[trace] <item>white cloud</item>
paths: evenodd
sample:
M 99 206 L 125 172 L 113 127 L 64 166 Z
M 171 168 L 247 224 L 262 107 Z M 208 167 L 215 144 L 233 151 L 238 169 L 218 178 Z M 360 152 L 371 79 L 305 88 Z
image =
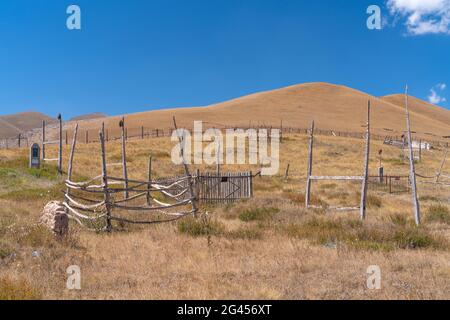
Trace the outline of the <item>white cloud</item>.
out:
M 446 89 L 447 85 L 444 83 L 440 83 L 437 85 L 437 89 L 438 88 L 442 91 Z
M 441 96 L 437 91 L 437 90 L 444 91 L 446 88 L 447 87 L 445 83 L 440 83 L 433 87 L 434 88 L 430 89 L 430 93 L 428 97 L 428 101 L 432 104 L 434 104 L 436 105 L 447 101 L 445 97 Z
M 387 6 L 391 14 L 391 15 L 405 17 L 405 24 L 409 34 L 413 35 L 434 34 L 450 34 L 450 0 L 387 0 Z

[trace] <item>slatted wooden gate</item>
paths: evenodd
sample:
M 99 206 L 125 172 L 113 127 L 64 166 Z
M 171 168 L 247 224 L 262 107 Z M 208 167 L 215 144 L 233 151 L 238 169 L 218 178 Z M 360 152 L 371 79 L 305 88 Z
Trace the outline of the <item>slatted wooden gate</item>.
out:
M 253 195 L 253 176 L 251 172 L 241 172 L 233 173 L 227 172 L 229 173 L 220 173 L 219 175 L 216 173 L 198 173 L 197 179 L 195 179 L 197 185 L 196 188 L 199 201 L 206 203 L 231 203 L 238 200 L 251 198 Z

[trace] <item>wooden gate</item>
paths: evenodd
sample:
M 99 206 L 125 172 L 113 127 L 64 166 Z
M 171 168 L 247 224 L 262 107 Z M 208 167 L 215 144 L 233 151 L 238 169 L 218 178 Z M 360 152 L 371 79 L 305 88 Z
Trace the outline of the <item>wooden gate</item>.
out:
M 196 180 L 198 198 L 200 202 L 209 203 L 231 203 L 243 199 L 250 199 L 253 195 L 253 177 L 251 172 L 239 172 L 237 173 L 220 173 L 219 175 L 216 173 L 199 173 Z

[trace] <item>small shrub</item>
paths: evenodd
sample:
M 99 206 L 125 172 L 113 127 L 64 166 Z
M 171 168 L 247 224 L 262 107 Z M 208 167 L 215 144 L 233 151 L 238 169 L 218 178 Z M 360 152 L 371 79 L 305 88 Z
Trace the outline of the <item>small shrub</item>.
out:
M 0 242 L 0 260 L 7 258 L 7 257 L 11 256 L 14 252 L 11 246 L 3 242 Z
M 9 278 L 0 278 L 0 300 L 38 300 L 42 298 L 41 292 L 36 288 L 32 287 L 27 281 L 23 280 L 13 280 Z
M 450 225 L 450 211 L 447 206 L 442 205 L 438 204 L 440 205 L 433 205 L 429 208 L 426 216 L 426 220 L 430 222 L 437 222 Z
M 393 238 L 398 248 L 406 249 L 425 248 L 429 247 L 434 248 L 440 248 L 445 247 L 443 239 L 434 237 L 427 233 L 424 229 L 420 228 L 412 227 L 406 227 L 408 228 L 398 229 L 394 231 Z
M 178 222 L 178 231 L 182 233 L 190 235 L 195 237 L 202 236 L 215 236 L 219 235 L 223 233 L 225 228 L 223 224 L 216 220 L 209 219 L 197 219 L 192 217 L 188 217 Z
M 397 214 L 393 214 L 389 216 L 389 221 L 396 225 L 400 226 L 404 226 L 408 225 L 409 221 L 407 217 L 405 215 Z
M 20 235 L 18 240 L 20 244 L 28 246 L 35 248 L 42 247 L 52 247 L 55 245 L 56 241 L 54 234 L 44 226 L 40 225 L 36 225 L 27 228 L 24 233 Z
M 279 212 L 280 210 L 276 208 L 253 208 L 251 209 L 247 209 L 242 212 L 239 216 L 240 220 L 245 222 L 256 221 L 261 221 L 270 219 L 275 214 Z
M 229 238 L 234 239 L 255 240 L 263 239 L 262 238 L 263 235 L 262 230 L 255 228 L 241 228 L 236 230 L 228 232 L 227 232 L 226 236 Z

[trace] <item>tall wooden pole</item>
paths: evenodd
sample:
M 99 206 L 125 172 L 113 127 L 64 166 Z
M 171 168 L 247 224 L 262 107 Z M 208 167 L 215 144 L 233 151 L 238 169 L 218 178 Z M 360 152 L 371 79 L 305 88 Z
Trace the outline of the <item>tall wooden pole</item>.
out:
M 407 128 L 408 141 L 409 149 L 410 174 L 410 179 L 412 187 L 412 192 L 414 209 L 415 219 L 416 225 L 420 225 L 421 220 L 420 213 L 420 207 L 418 198 L 417 193 L 416 176 L 415 169 L 414 156 L 412 142 L 411 127 L 410 120 L 410 116 L 408 104 L 408 86 L 406 86 L 405 95 L 406 116 Z
M 45 158 L 45 130 L 46 124 L 44 119 L 42 122 L 42 160 L 46 159 Z
M 314 136 L 314 132 L 315 124 L 313 120 L 312 122 L 310 132 L 309 146 L 308 159 L 307 178 L 305 194 L 305 207 L 309 209 L 310 203 L 311 181 L 310 177 L 312 175 L 313 155 Z
M 128 183 L 127 165 L 126 160 L 126 136 L 125 127 L 124 116 L 120 122 L 121 131 L 122 147 L 122 166 L 123 170 L 124 186 L 125 191 L 124 192 L 124 198 L 127 199 L 129 198 Z
M 104 137 L 102 132 L 100 131 L 99 135 L 101 147 L 102 161 L 102 179 L 103 185 L 104 197 L 106 212 L 106 231 L 108 232 L 112 232 L 111 214 L 110 199 L 108 187 L 107 169 L 106 160 L 106 151 Z
M 360 212 L 360 217 L 363 221 L 366 217 L 366 203 L 368 187 L 369 171 L 370 149 L 370 117 L 371 103 L 369 99 L 368 103 L 367 118 L 366 144 L 365 160 L 364 167 L 364 177 L 362 185 L 361 197 Z
M 197 205 L 197 200 L 193 190 L 193 180 L 191 174 L 190 174 L 188 165 L 185 160 L 184 146 L 183 145 L 184 141 L 182 140 L 181 136 L 178 135 L 181 151 L 181 156 L 183 160 L 183 164 L 185 172 L 186 177 L 187 175 L 189 188 L 190 197 L 192 200 L 193 214 L 195 218 L 196 215 L 198 210 Z M 178 130 L 176 120 L 174 115 L 173 118 L 174 127 L 176 131 Z
M 62 174 L 62 154 L 63 142 L 62 123 L 62 115 L 60 114 L 58 115 L 59 125 L 59 145 L 58 164 L 58 175 L 61 176 Z
M 147 195 L 147 203 L 150 207 L 151 203 L 151 194 L 152 178 L 152 156 L 149 157 L 148 168 L 148 178 Z

